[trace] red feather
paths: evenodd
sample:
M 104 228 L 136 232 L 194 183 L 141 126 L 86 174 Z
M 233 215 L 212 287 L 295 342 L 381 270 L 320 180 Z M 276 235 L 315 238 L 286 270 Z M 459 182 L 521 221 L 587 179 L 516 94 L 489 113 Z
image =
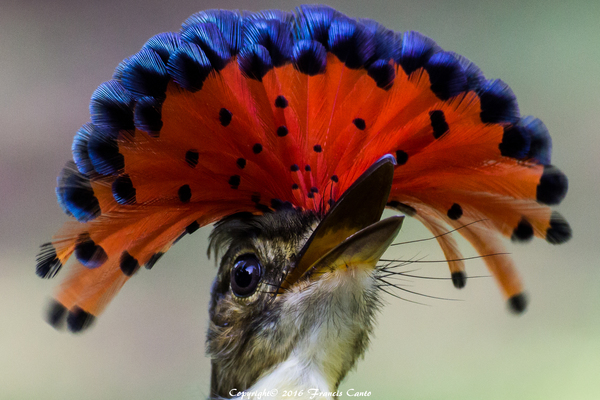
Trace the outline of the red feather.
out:
M 517 159 L 502 155 L 500 146 L 510 122 L 482 122 L 481 93 L 466 90 L 444 101 L 432 89 L 432 79 L 424 66 L 409 74 L 393 59 L 386 60 L 396 74 L 391 87 L 380 88 L 365 68 L 351 69 L 330 51 L 324 72 L 313 76 L 303 73 L 291 62 L 271 69 L 259 80 L 244 74 L 235 56 L 219 72 L 212 71 L 197 91 L 186 90 L 171 78 L 160 110 L 162 125 L 159 135 L 141 130 L 122 130 L 116 141 L 125 166 L 118 175 L 127 177 L 128 201 L 116 201 L 113 191 L 117 175 L 87 174 L 100 208 L 100 216 L 87 222 L 68 222 L 52 241 L 58 259 L 63 265 L 75 250 L 82 237 L 89 238 L 106 253 L 107 259 L 100 267 L 90 268 L 76 263 L 55 298 L 68 310 L 80 309 L 97 316 L 130 277 L 121 268 L 125 253 L 133 258 L 130 273 L 167 250 L 184 233 L 242 210 L 259 214 L 281 202 L 289 202 L 296 207 L 325 214 L 331 204 L 374 162 L 389 152 L 398 158 L 389 205 L 413 214 L 437 237 L 453 273 L 464 273 L 464 263 L 448 226 L 462 234 L 482 256 L 505 253 L 498 236 L 511 236 L 524 218 L 537 237 L 546 238 L 552 221 L 569 226 L 538 199 L 538 188 L 546 167 L 530 156 Z M 510 257 L 504 254 L 484 259 L 508 298 L 521 294 L 522 287 Z

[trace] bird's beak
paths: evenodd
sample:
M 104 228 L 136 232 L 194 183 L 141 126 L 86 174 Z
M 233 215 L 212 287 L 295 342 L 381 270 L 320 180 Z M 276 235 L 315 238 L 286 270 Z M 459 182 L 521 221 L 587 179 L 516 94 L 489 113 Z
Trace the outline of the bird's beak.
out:
M 381 216 L 386 205 L 392 184 L 395 160 L 389 155 L 383 157 L 363 173 L 347 190 L 319 224 L 301 251 L 295 267 L 286 277 L 282 283 L 279 292 L 281 293 L 303 278 L 314 279 L 326 272 L 335 270 L 340 267 L 360 266 L 374 268 L 379 259 L 397 235 L 403 222 L 403 217 L 396 216 L 380 221 Z
M 352 235 L 315 262 L 313 266 L 304 275 L 311 280 L 316 280 L 324 274 L 344 268 L 348 269 L 353 268 L 374 269 L 378 261 L 397 235 L 401 227 L 404 217 L 402 216 L 395 216 L 383 220 L 369 226 Z

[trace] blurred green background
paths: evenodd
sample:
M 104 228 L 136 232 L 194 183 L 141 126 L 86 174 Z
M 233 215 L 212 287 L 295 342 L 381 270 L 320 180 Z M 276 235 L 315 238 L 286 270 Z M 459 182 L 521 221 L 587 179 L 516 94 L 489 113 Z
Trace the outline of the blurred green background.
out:
M 426 305 L 420 305 L 385 296 L 389 303 L 381 314 L 369 352 L 342 384 L 342 389 L 370 390 L 374 399 L 544 399 L 595 400 L 600 398 L 600 275 L 599 260 L 600 136 L 600 2 L 596 1 L 368 1 L 329 1 L 330 5 L 353 17 L 368 17 L 398 31 L 417 30 L 435 39 L 444 49 L 465 55 L 479 65 L 488 78 L 503 78 L 517 94 L 522 114 L 541 117 L 553 135 L 554 161 L 570 178 L 570 193 L 559 209 L 571 222 L 575 236 L 570 243 L 556 247 L 539 240 L 527 245 L 510 245 L 532 299 L 529 310 L 519 318 L 509 314 L 492 278 L 471 279 L 463 291 L 455 291 L 449 281 L 411 279 L 409 289 L 430 295 L 462 300 L 451 301 L 405 296 Z M 146 39 L 159 32 L 176 30 L 191 13 L 208 8 L 260 9 L 273 8 L 289 10 L 300 3 L 288 1 L 36 1 L 0 1 L 0 277 L 0 399 L 203 399 L 208 393 L 210 363 L 203 353 L 210 285 L 215 272 L 213 262 L 205 258 L 209 226 L 178 243 L 151 272 L 143 270 L 125 288 L 90 331 L 78 336 L 54 331 L 41 316 L 57 282 L 42 281 L 33 274 L 37 250 L 67 218 L 61 213 L 54 196 L 55 177 L 69 157 L 73 133 L 89 119 L 88 102 L 95 87 L 110 77 L 117 63 L 138 51 Z M 397 247 L 391 256 L 408 258 L 417 255 L 433 260 L 443 257 L 435 241 Z M 407 221 L 399 238 L 405 241 L 429 236 L 416 221 Z M 415 275 L 448 276 L 445 264 L 423 264 Z M 481 261 L 467 263 L 469 275 L 488 275 Z M 476 253 L 465 244 L 466 257 Z

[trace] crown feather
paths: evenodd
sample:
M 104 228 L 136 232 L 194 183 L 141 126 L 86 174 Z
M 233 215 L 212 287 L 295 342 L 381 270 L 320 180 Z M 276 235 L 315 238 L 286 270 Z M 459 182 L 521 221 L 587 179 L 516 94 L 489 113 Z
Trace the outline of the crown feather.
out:
M 532 117 L 521 117 L 513 91 L 501 80 L 486 80 L 477 66 L 462 56 L 442 50 L 434 41 L 417 32 L 395 33 L 370 20 L 353 20 L 326 6 L 300 6 L 295 14 L 273 10 L 251 13 L 216 10 L 203 11 L 188 18 L 179 33 L 162 33 L 151 38 L 138 53 L 124 60 L 116 69 L 112 79 L 98 86 L 90 102 L 91 123 L 83 125 L 72 145 L 74 163 L 68 163 L 58 180 L 57 197 L 64 210 L 79 222 L 70 222 L 41 250 L 37 269 L 39 276 L 52 277 L 74 252 L 77 260 L 60 288 L 50 318 L 57 326 L 62 317 L 73 332 L 84 329 L 142 264 L 150 268 L 180 237 L 203 226 L 240 212 L 259 214 L 291 207 L 323 214 L 370 165 L 388 153 L 396 158 L 394 182 L 388 205 L 418 219 L 435 235 L 449 263 L 454 285 L 464 287 L 466 274 L 459 247 L 446 228 L 457 229 L 483 257 L 515 311 L 523 310 L 525 303 L 521 284 L 512 259 L 505 253 L 499 236 L 522 242 L 537 236 L 555 244 L 567 241 L 572 233 L 567 221 L 547 206 L 561 203 L 569 186 L 565 175 L 550 164 L 551 140 L 544 123 Z

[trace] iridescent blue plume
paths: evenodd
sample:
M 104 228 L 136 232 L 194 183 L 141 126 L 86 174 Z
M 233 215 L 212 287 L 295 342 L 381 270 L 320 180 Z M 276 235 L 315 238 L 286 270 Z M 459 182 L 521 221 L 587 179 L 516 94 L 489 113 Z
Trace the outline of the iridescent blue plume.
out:
M 486 80 L 480 68 L 464 56 L 453 53 L 463 68 L 467 79 L 467 90 L 477 92 L 485 82 Z
M 437 52 L 441 51 L 441 48 L 431 39 L 415 31 L 408 31 L 403 36 L 402 45 L 399 56 L 396 60 L 402 67 L 406 74 L 410 74 L 419 68 L 423 67 L 428 60 Z
M 140 130 L 147 132 L 151 137 L 158 137 L 163 124 L 161 116 L 162 102 L 153 97 L 143 97 L 137 100 L 134 112 L 134 117 L 135 127 Z
M 248 47 L 254 45 L 259 45 L 265 48 L 269 53 L 273 66 L 280 66 L 290 61 L 292 53 L 293 43 L 293 38 L 291 24 L 275 19 L 259 19 L 254 15 L 243 20 L 243 46 Z
M 329 50 L 339 58 L 347 67 L 356 69 L 367 65 L 370 61 L 374 61 L 373 58 L 375 54 L 376 46 L 374 34 L 368 30 L 361 24 L 356 21 L 344 16 L 339 15 L 331 24 L 329 31 L 329 38 L 328 42 Z
M 90 269 L 96 268 L 102 265 L 108 260 L 108 256 L 102 247 L 94 242 L 89 236 L 89 234 L 82 234 L 79 238 L 75 247 L 75 255 L 78 261 L 84 266 Z
M 117 173 L 124 168 L 124 157 L 119 152 L 117 140 L 118 132 L 110 129 L 104 129 L 94 126 L 93 131 L 88 142 L 88 155 L 95 171 L 102 175 L 111 175 Z
M 230 48 L 224 35 L 216 24 L 211 22 L 205 22 L 188 26 L 182 33 L 182 39 L 188 42 L 198 45 L 202 50 L 210 62 L 214 69 L 218 71 L 224 68 L 231 58 Z
M 68 215 L 72 215 L 80 222 L 87 222 L 94 219 L 99 216 L 101 212 L 98 200 L 95 196 L 89 179 L 78 171 L 74 163 L 71 160 L 63 169 L 57 179 L 57 185 L 56 192 L 58 203 Z
M 368 67 L 368 75 L 375 80 L 378 87 L 388 90 L 392 85 L 396 75 L 394 67 L 387 61 L 382 59 L 375 62 Z
M 143 48 L 142 50 L 130 58 L 128 64 L 123 70 L 121 78 L 122 86 L 137 98 L 148 96 L 158 98 L 165 98 L 166 88 L 170 78 L 167 72 L 166 67 L 161 57 L 154 50 L 147 48 Z
M 110 80 L 100 85 L 93 93 L 89 107 L 90 109 L 91 120 L 93 124 L 99 127 L 104 127 L 116 130 L 130 130 L 134 129 L 133 116 L 133 108 L 134 100 L 130 93 L 125 89 L 121 83 L 115 80 Z
M 537 194 L 536 192 L 537 201 L 543 204 L 552 205 L 558 205 L 564 198 L 568 190 L 568 180 L 565 174 L 557 168 L 551 165 L 545 165 L 543 174 L 537 187 Z
M 515 124 L 504 127 L 504 131 L 502 141 L 499 145 L 499 148 L 503 156 L 510 157 L 517 159 L 522 159 L 526 158 L 530 150 L 531 142 L 531 134 L 522 126 L 518 124 Z
M 329 34 L 329 30 L 332 22 L 340 13 L 332 8 L 327 6 L 317 5 L 302 5 L 296 9 L 297 14 L 296 21 L 296 29 L 295 36 L 297 40 L 314 40 L 320 42 L 328 51 Z
M 229 50 L 233 56 L 238 53 L 241 47 L 241 18 L 240 14 L 234 11 L 226 10 L 205 10 L 197 13 L 188 18 L 182 25 L 182 33 L 188 28 L 193 25 L 210 22 L 215 24 L 223 34 L 225 39 L 229 46 Z
M 313 76 L 324 72 L 326 67 L 327 57 L 327 52 L 324 47 L 320 42 L 312 40 L 298 40 L 294 46 L 292 60 L 295 68 L 301 72 L 311 76 Z
M 551 137 L 544 123 L 540 120 L 531 116 L 525 116 L 519 121 L 519 125 L 523 127 L 531 137 L 531 144 L 528 156 L 534 159 L 544 165 L 549 165 L 551 162 L 552 142 Z
M 174 51 L 178 49 L 181 43 L 181 37 L 179 33 L 170 32 L 166 32 L 154 36 L 147 41 L 141 49 L 149 49 L 155 51 L 160 57 L 165 65 L 167 64 L 170 56 Z
M 113 73 L 112 78 L 114 80 L 120 81 L 123 72 L 126 67 L 129 63 L 129 57 L 124 59 L 118 64 Z
M 375 21 L 370 19 L 360 19 L 359 21 L 365 28 L 368 31 L 374 36 L 375 42 L 375 50 L 374 59 L 388 61 L 391 59 L 395 59 L 399 57 L 402 45 L 401 35 L 387 28 Z
M 167 69 L 174 81 L 184 88 L 193 92 L 197 91 L 201 89 L 204 81 L 208 76 L 212 70 L 212 66 L 209 60 L 201 48 L 196 44 L 184 42 L 173 54 L 170 58 Z
M 483 123 L 496 123 L 500 122 L 517 123 L 520 114 L 516 98 L 513 92 L 507 84 L 497 78 L 496 80 L 487 80 L 482 86 L 478 93 L 481 101 L 481 109 L 480 117 Z
M 83 174 L 88 174 L 94 171 L 88 152 L 88 142 L 94 131 L 94 126 L 90 122 L 81 127 L 75 136 L 72 145 L 72 151 L 73 159 L 79 171 Z
M 439 52 L 431 56 L 424 66 L 425 70 L 428 72 L 432 90 L 440 100 L 446 100 L 459 94 L 467 89 L 467 78 L 463 68 L 458 60 L 453 53 L 447 52 Z
M 243 48 L 240 52 L 237 60 L 241 71 L 244 75 L 256 80 L 261 81 L 263 76 L 274 67 L 270 55 L 266 48 L 260 45 L 250 45 Z

